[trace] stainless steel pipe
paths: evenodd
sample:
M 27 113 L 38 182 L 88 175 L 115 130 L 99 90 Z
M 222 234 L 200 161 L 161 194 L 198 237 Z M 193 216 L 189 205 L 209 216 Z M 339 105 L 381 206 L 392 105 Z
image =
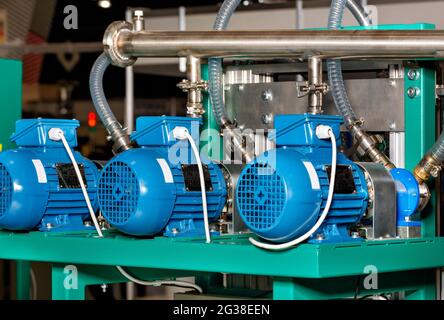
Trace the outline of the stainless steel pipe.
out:
M 308 113 L 313 114 L 322 114 L 323 100 L 323 96 L 326 91 L 320 90 L 320 87 L 323 86 L 323 77 L 322 60 L 317 57 L 309 57 L 308 60 L 308 88 L 309 92 L 308 97 Z
M 195 32 L 191 31 L 175 32 L 151 32 L 147 31 L 133 32 L 131 24 L 124 22 L 115 22 L 107 29 L 104 39 L 105 49 L 116 64 L 130 65 L 136 57 L 186 57 L 191 55 L 199 58 L 214 57 L 273 57 L 298 56 L 307 57 L 315 55 L 324 58 L 338 58 L 351 57 L 355 58 L 378 57 L 444 57 L 444 30 L 392 31 L 368 30 L 363 31 L 335 30 L 329 30 L 301 31 L 297 30 L 279 31 L 209 31 Z

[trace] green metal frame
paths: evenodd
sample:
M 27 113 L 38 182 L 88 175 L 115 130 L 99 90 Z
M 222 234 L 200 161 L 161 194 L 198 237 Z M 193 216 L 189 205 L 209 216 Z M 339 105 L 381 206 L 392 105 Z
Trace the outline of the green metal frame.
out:
M 270 252 L 255 247 L 248 243 L 248 235 L 215 237 L 210 244 L 205 243 L 205 238 L 185 239 L 173 239 L 160 237 L 153 239 L 136 239 L 123 236 L 117 233 L 108 232 L 103 239 L 87 233 L 70 234 L 33 232 L 26 234 L 20 234 L 2 231 L 0 237 L 1 256 L 5 259 L 49 262 L 53 264 L 53 299 L 84 299 L 86 285 L 122 282 L 126 281 L 115 269 L 116 264 L 130 267 L 132 273 L 139 277 L 147 280 L 198 275 L 199 283 L 203 283 L 208 292 L 220 292 L 220 288 L 214 287 L 214 278 L 208 277 L 212 274 L 226 273 L 260 275 L 268 275 L 274 278 L 274 299 L 316 299 L 352 297 L 358 280 L 367 266 L 375 266 L 380 275 L 379 288 L 373 293 L 398 291 L 401 287 L 412 292 L 421 291 L 420 297 L 435 298 L 435 286 L 431 270 L 444 265 L 444 255 L 435 254 L 444 250 L 444 238 L 402 239 L 339 244 L 328 244 L 320 245 L 304 244 L 294 249 L 283 252 Z M 64 287 L 64 281 L 67 275 L 64 269 L 66 265 L 75 265 L 78 269 L 78 289 L 68 289 Z M 333 294 L 329 288 L 333 287 L 342 288 Z M 239 297 L 239 291 L 227 292 Z M 361 289 L 361 295 L 370 291 Z M 22 294 L 21 299 L 29 296 Z
M 14 147 L 14 143 L 10 142 L 10 135 L 14 132 L 16 121 L 21 118 L 22 108 L 22 62 L 18 60 L 6 59 L 0 59 L 0 69 L 5 76 L 0 77 L 0 152 Z M 30 262 L 16 261 L 16 279 L 19 286 L 17 286 L 17 296 L 23 299 L 29 299 L 29 278 Z
M 121 274 L 116 271 L 115 265 L 127 266 L 138 278 L 149 280 L 193 276 L 206 292 L 229 295 L 255 297 L 258 293 L 241 290 L 222 290 L 220 273 L 264 275 L 273 277 L 273 294 L 262 296 L 277 299 L 322 299 L 349 298 L 369 294 L 404 291 L 407 299 L 436 299 L 436 269 L 444 265 L 444 255 L 437 254 L 444 251 L 444 238 L 435 237 L 436 197 L 433 192 L 433 198 L 423 217 L 423 234 L 421 239 L 399 239 L 340 244 L 304 244 L 285 252 L 271 252 L 259 249 L 250 244 L 246 235 L 216 237 L 209 245 L 202 239 L 173 239 L 160 237 L 152 239 L 137 239 L 110 232 L 100 239 L 89 233 L 64 234 L 32 232 L 25 234 L 0 231 L 0 258 L 17 260 L 17 299 L 29 299 L 29 276 L 30 260 L 52 263 L 52 299 L 85 299 L 85 287 L 90 285 L 126 282 Z M 417 71 L 418 77 L 412 80 L 405 78 L 405 88 L 414 87 L 419 89 L 419 93 L 415 98 L 405 97 L 406 167 L 411 170 L 435 140 L 435 71 L 425 65 L 415 63 L 410 66 Z M 378 289 L 366 290 L 361 285 L 367 265 L 378 269 Z M 78 278 L 77 289 L 65 288 L 66 265 L 76 265 Z M 205 105 L 204 128 L 218 129 L 208 96 L 205 94 Z M 377 26 L 378 29 L 419 29 L 434 28 L 430 25 Z M 203 66 L 203 78 L 207 80 L 207 67 Z M 211 145 L 212 136 L 205 141 Z
M 22 102 L 22 64 L 19 60 L 0 59 L 0 70 L 2 70 L 2 74 L 8 76 L 1 76 L 0 79 L 0 143 L 1 146 L 0 151 L 13 147 L 14 145 L 10 140 L 10 136 L 15 131 L 15 121 L 21 118 Z
M 434 69 L 429 68 L 419 65 L 413 64 L 405 68 L 405 136 L 405 153 L 406 169 L 413 170 L 423 156 L 433 144 L 436 140 L 436 73 Z M 422 232 L 423 236 L 436 236 L 436 218 L 435 213 L 437 209 L 436 204 L 436 199 L 435 184 L 429 184 L 432 194 L 432 198 L 427 208 L 422 213 Z M 413 88 L 418 89 L 418 94 L 414 97 L 410 97 L 407 93 L 409 88 Z M 417 76 L 412 81 L 407 75 L 410 70 L 414 70 Z

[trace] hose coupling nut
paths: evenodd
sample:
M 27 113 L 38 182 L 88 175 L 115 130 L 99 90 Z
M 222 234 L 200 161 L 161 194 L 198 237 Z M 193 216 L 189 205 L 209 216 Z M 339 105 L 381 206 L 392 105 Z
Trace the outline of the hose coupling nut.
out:
M 442 165 L 433 155 L 429 154 L 427 155 L 426 155 L 414 169 L 414 173 L 416 180 L 420 183 L 427 181 L 432 177 L 436 178 L 441 170 L 442 169 Z

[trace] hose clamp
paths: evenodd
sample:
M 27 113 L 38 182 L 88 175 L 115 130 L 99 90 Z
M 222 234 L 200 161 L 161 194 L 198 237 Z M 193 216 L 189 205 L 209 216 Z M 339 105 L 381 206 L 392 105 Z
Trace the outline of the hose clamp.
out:
M 131 23 L 124 21 L 117 21 L 110 24 L 106 30 L 103 39 L 104 51 L 110 59 L 112 64 L 116 66 L 122 67 L 126 67 L 134 65 L 137 59 L 134 57 L 128 56 L 120 51 L 118 45 L 119 39 L 122 35 L 127 34 L 131 34 L 133 31 L 133 26 Z

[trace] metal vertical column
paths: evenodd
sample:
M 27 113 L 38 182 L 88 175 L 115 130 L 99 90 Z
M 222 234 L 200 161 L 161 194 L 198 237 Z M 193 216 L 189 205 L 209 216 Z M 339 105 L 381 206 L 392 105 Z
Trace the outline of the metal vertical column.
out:
M 434 69 L 421 67 L 413 67 L 406 67 L 405 74 L 405 128 L 406 134 L 405 156 L 406 168 L 412 170 L 436 140 L 436 102 L 435 93 L 436 73 Z M 436 206 L 436 198 L 434 184 L 429 184 L 432 194 L 431 201 L 423 213 L 422 226 L 422 235 L 431 237 L 436 235 L 436 224 L 435 220 Z
M 418 162 L 436 140 L 436 99 L 435 95 L 436 77 L 435 69 L 422 67 L 408 66 L 405 71 L 405 127 L 406 135 L 405 156 L 406 168 L 412 171 Z M 434 237 L 436 234 L 436 216 L 437 208 L 435 183 L 431 182 L 429 186 L 432 195 L 429 204 L 422 213 L 422 226 L 421 231 L 423 237 Z M 432 285 L 428 280 L 422 289 L 410 298 L 417 299 L 436 299 L 438 287 L 435 280 Z M 428 272 L 430 278 L 436 278 L 436 273 L 434 269 Z
M 18 260 L 20 261 L 16 261 L 16 296 L 17 300 L 29 300 L 30 298 L 30 280 L 31 262 L 29 261 L 24 261 Z
M 125 108 L 124 125 L 128 134 L 131 134 L 134 129 L 134 70 L 133 66 L 125 67 Z M 131 9 L 127 9 L 126 14 L 126 20 L 131 22 L 132 18 L 133 10 Z

